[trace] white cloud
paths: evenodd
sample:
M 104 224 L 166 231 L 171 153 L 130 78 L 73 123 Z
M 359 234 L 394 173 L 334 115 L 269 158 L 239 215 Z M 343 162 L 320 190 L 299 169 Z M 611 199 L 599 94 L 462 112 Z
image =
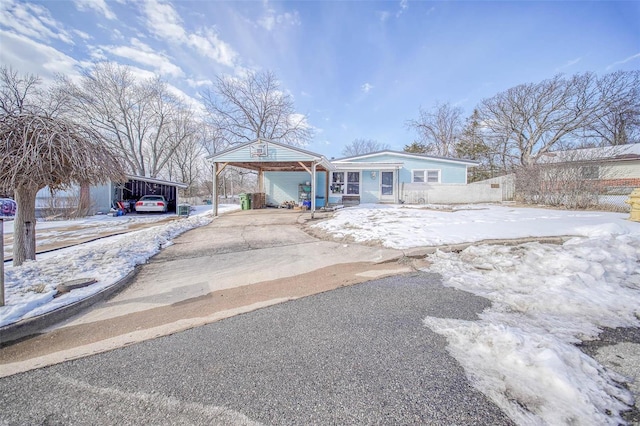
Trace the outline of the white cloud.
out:
M 606 67 L 606 70 L 609 70 L 619 65 L 621 65 L 636 59 L 640 59 L 640 53 L 638 53 L 619 61 L 615 62 L 611 64 Z
M 115 13 L 110 9 L 105 0 L 74 0 L 77 9 L 81 11 L 93 10 L 99 13 L 106 18 L 110 20 L 116 19 Z
M 187 84 L 191 87 L 196 88 L 205 86 L 209 86 L 214 85 L 212 81 L 208 79 L 197 80 L 191 79 L 186 79 Z
M 382 12 L 377 12 L 379 16 L 380 21 L 384 23 L 385 22 L 389 19 L 390 16 L 390 12 L 386 11 L 380 11 Z
M 152 0 L 144 3 L 144 13 L 146 14 L 148 27 L 153 34 L 162 39 L 179 41 L 183 41 L 187 39 L 186 32 L 182 26 L 182 21 L 174 8 L 169 4 Z
M 374 86 L 369 83 L 364 83 L 361 87 L 362 92 L 365 93 L 369 93 L 370 91 Z
M 55 39 L 60 40 L 68 44 L 74 44 L 72 39 L 69 34 L 64 28 L 63 24 L 53 19 L 48 9 L 37 4 L 19 3 L 12 0 L 4 0 L 0 2 L 0 25 L 10 29 L 17 33 L 33 38 L 44 41 Z
M 137 39 L 133 38 L 130 46 L 101 46 L 101 49 L 113 55 L 128 59 L 139 64 L 148 66 L 161 75 L 176 77 L 180 77 L 185 74 L 180 67 L 174 64 L 165 56 L 154 51 L 151 47 Z
M 74 29 L 73 32 L 75 34 L 79 37 L 85 40 L 89 40 L 93 38 L 91 35 L 85 32 L 78 30 Z
M 79 75 L 78 70 L 79 63 L 74 59 L 59 51 L 52 47 L 34 40 L 24 35 L 18 34 L 8 31 L 0 31 L 0 45 L 3 47 L 0 50 L 0 63 L 9 64 L 18 72 L 23 73 L 35 74 L 41 77 L 45 83 L 52 81 L 57 73 L 72 77 L 75 75 Z
M 205 29 L 196 33 L 189 33 L 183 26 L 183 22 L 175 9 L 169 4 L 153 0 L 145 2 L 143 11 L 147 19 L 147 26 L 151 33 L 160 39 L 170 42 L 187 46 L 195 50 L 201 55 L 212 59 L 220 64 L 230 67 L 235 65 L 237 54 L 229 44 L 219 39 L 218 35 L 212 29 Z
M 217 34 L 211 30 L 207 30 L 202 34 L 190 34 L 188 38 L 188 45 L 197 50 L 200 54 L 209 58 L 221 64 L 229 67 L 233 67 L 237 58 L 237 54 L 229 44 L 219 39 Z
M 581 56 L 577 58 L 572 60 L 566 61 L 568 62 L 559 67 L 554 71 L 559 72 L 576 64 L 582 60 Z
M 400 0 L 400 8 L 398 12 L 396 13 L 396 17 L 399 18 L 402 14 L 408 7 L 408 0 Z
M 257 24 L 268 31 L 272 31 L 275 27 L 292 26 L 297 26 L 301 24 L 299 13 L 295 11 L 291 13 L 287 12 L 278 15 L 274 9 L 268 9 L 265 14 L 265 15 L 258 19 Z

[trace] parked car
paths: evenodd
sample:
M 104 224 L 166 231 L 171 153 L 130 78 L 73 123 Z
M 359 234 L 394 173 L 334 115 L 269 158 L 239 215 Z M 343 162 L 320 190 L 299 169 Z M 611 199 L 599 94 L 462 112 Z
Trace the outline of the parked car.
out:
M 168 208 L 168 203 L 164 196 L 160 195 L 145 195 L 138 200 L 135 205 L 136 212 L 167 212 Z
M 16 202 L 12 199 L 8 198 L 0 198 L 0 216 L 15 216 L 16 212 L 17 206 Z

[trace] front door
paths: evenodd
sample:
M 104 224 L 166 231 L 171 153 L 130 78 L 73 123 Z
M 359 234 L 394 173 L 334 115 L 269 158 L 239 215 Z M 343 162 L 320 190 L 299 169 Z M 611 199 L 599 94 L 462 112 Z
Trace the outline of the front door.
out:
M 380 174 L 380 201 L 385 202 L 395 202 L 394 185 L 394 171 L 382 171 Z

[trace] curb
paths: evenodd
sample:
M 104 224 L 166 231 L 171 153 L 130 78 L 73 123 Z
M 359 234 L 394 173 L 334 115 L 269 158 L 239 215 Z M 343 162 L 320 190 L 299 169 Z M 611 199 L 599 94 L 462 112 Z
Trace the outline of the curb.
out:
M 139 269 L 143 265 L 138 265 L 133 270 L 120 280 L 110 286 L 95 294 L 71 304 L 59 308 L 36 317 L 26 319 L 0 327 L 0 348 L 11 342 L 37 334 L 45 328 L 54 324 L 65 320 L 79 313 L 83 310 L 96 303 L 107 299 L 116 294 L 129 284 L 137 274 Z M 223 214 L 234 213 L 234 210 Z M 119 235 L 122 233 L 117 233 L 109 236 Z M 97 238 L 97 239 L 106 238 L 107 236 Z
M 560 236 L 556 237 L 532 237 L 509 239 L 487 239 L 474 242 L 436 246 L 424 247 L 402 250 L 405 257 L 414 258 L 420 258 L 435 253 L 436 251 L 453 252 L 458 252 L 466 249 L 472 246 L 485 245 L 496 245 L 513 246 L 533 242 L 537 242 L 543 244 L 562 244 L 575 237 L 571 236 Z
M 126 287 L 138 273 L 139 267 L 136 268 L 119 281 L 95 294 L 71 304 L 59 308 L 36 317 L 21 320 L 15 323 L 0 327 L 0 344 L 3 346 L 8 343 L 37 334 L 43 329 L 54 324 L 65 320 L 79 313 L 90 306 L 98 302 L 108 299 Z
M 25 319 L 12 324 L 0 327 L 0 348 L 9 343 L 37 334 L 42 330 L 47 327 L 65 320 L 79 313 L 95 303 L 108 299 L 126 287 L 137 274 L 140 266 L 136 268 L 119 281 L 97 293 L 93 295 L 69 305 L 63 306 L 55 310 L 36 317 Z M 499 239 L 439 246 L 423 247 L 405 250 L 401 250 L 404 256 L 410 258 L 422 258 L 439 250 L 447 252 L 456 251 L 461 251 L 471 246 L 484 244 L 497 245 L 517 245 L 530 242 L 536 242 L 550 244 L 561 244 L 574 237 L 566 236 L 559 237 L 532 237 L 512 239 Z

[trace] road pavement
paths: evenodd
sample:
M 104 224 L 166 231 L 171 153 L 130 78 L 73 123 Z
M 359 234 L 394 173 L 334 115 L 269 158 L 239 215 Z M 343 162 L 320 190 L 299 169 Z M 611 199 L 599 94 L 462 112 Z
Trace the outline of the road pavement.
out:
M 0 379 L 0 393 L 3 408 L 0 412 L 0 424 L 217 424 L 411 424 L 448 425 L 454 424 L 503 425 L 512 423 L 496 406 L 471 387 L 461 367 L 445 350 L 446 340 L 423 325 L 422 320 L 426 315 L 471 320 L 489 304 L 486 300 L 458 290 L 443 287 L 437 275 L 419 272 L 350 286 L 268 307 L 175 334 L 112 351 Z

